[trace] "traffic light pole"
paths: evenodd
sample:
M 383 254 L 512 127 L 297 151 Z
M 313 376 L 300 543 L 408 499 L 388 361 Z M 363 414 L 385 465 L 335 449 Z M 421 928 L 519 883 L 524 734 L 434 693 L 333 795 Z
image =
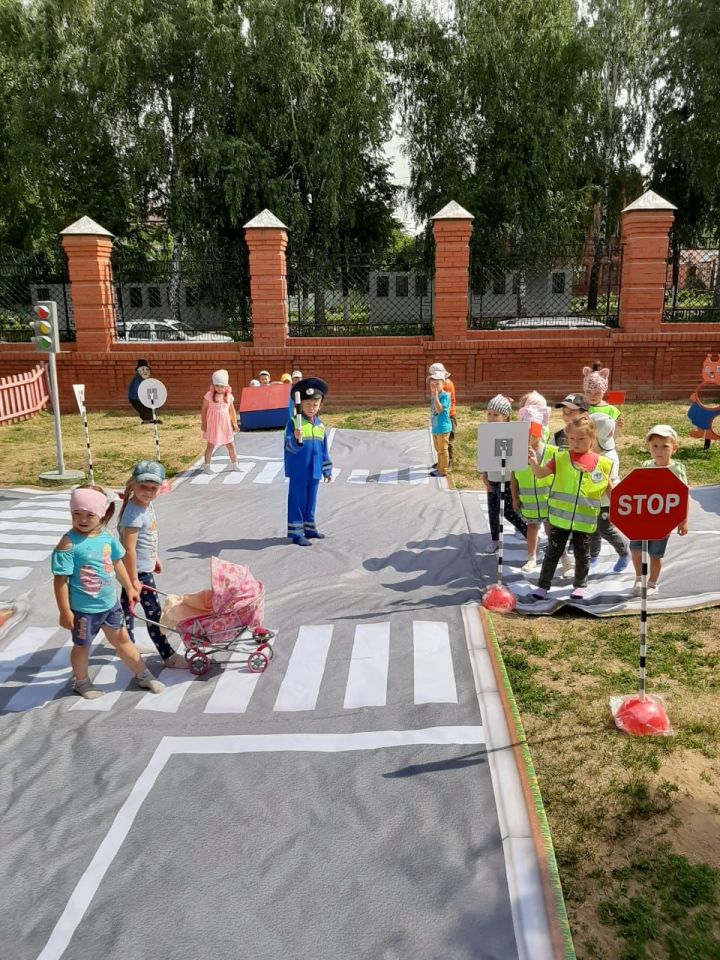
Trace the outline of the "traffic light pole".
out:
M 57 379 L 56 357 L 54 353 L 50 353 L 48 357 L 49 365 L 49 374 L 51 398 L 54 420 L 57 472 L 59 476 L 63 476 L 65 472 L 62 437 Z

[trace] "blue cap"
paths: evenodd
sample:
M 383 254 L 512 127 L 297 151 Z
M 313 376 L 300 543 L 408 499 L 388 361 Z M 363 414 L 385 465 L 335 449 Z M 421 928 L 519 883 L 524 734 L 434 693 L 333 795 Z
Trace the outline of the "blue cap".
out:
M 133 479 L 139 482 L 152 482 L 160 484 L 165 480 L 165 470 L 161 463 L 156 461 L 142 460 L 134 467 L 132 475 Z

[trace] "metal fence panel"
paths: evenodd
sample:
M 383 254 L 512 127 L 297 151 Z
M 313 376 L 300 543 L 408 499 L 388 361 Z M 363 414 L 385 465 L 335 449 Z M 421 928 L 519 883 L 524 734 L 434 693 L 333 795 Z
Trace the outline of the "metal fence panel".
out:
M 30 342 L 33 335 L 31 324 L 34 319 L 33 303 L 43 300 L 54 300 L 57 304 L 58 321 L 60 340 L 64 342 L 75 341 L 75 330 L 65 258 L 60 252 L 54 257 L 25 254 L 19 250 L 0 254 L 0 342 Z
M 685 248 L 671 241 L 666 277 L 663 322 L 678 323 L 720 323 L 720 283 L 717 276 L 720 271 L 720 244 L 702 248 Z
M 116 331 L 118 341 L 206 341 L 227 342 L 252 340 L 252 333 L 247 263 L 230 260 L 207 260 L 175 265 L 170 259 L 136 263 L 117 261 L 113 268 L 115 287 Z
M 471 260 L 468 326 L 472 329 L 504 329 L 617 327 L 618 321 L 622 258 L 622 250 L 618 242 L 612 241 L 600 257 L 595 257 L 593 248 L 589 244 L 581 251 L 556 253 L 536 261 L 509 253 L 473 256 Z
M 290 337 L 348 337 L 433 335 L 433 316 L 432 272 L 421 267 L 408 270 L 385 270 L 373 265 L 356 263 L 312 265 L 295 262 L 290 268 L 288 280 L 289 330 Z

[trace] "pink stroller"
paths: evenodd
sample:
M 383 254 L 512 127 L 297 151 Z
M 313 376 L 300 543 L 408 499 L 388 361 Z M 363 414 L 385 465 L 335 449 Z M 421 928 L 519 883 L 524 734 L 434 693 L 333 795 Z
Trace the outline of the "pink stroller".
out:
M 265 672 L 273 655 L 273 649 L 270 642 L 276 634 L 261 625 L 264 611 L 264 585 L 254 578 L 247 567 L 212 557 L 211 566 L 211 590 L 187 595 L 170 595 L 155 591 L 165 598 L 159 626 L 180 635 L 185 648 L 185 657 L 192 673 L 200 677 L 209 671 L 212 662 L 220 662 L 212 656 L 219 651 L 237 652 L 249 646 L 248 668 L 255 673 Z M 144 622 L 151 623 L 142 617 L 136 617 Z

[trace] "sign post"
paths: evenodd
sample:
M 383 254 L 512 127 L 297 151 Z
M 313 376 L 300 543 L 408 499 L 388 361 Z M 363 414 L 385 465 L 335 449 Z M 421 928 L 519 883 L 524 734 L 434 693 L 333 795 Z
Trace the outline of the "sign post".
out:
M 164 384 L 159 380 L 152 378 L 148 378 L 141 383 L 138 388 L 138 397 L 141 403 L 152 410 L 152 419 L 156 452 L 156 460 L 160 462 L 160 449 L 159 438 L 156 414 L 156 410 L 163 406 L 167 399 L 167 390 Z
M 661 697 L 646 695 L 648 551 L 648 541 L 664 539 L 687 517 L 688 501 L 688 488 L 669 468 L 635 469 L 611 491 L 610 521 L 631 540 L 640 540 L 642 544 L 641 563 L 640 630 L 638 685 L 637 696 L 611 698 L 611 708 L 616 725 L 623 731 L 640 735 L 665 734 L 670 731 L 670 723 Z
M 86 449 L 88 468 L 88 481 L 91 485 L 95 483 L 89 429 L 85 404 L 85 388 L 84 384 L 73 384 L 73 389 L 78 408 L 83 420 L 86 444 Z

